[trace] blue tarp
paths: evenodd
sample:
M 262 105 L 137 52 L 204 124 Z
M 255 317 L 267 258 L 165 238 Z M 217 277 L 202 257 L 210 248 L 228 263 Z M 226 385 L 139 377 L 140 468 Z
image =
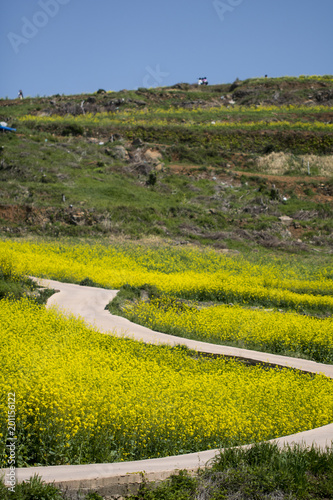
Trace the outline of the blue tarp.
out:
M 16 129 L 5 126 L 0 125 L 0 130 L 15 131 L 16 131 Z

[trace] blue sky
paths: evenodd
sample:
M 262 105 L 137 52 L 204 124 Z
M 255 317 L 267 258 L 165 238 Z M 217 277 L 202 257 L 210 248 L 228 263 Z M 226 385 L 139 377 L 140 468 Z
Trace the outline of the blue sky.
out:
M 180 82 L 195 83 L 198 77 L 207 76 L 209 83 L 229 83 L 235 80 L 267 75 L 273 77 L 280 76 L 317 75 L 332 74 L 333 22 L 333 0 L 93 0 L 0 0 L 0 34 L 1 40 L 0 63 L 0 97 L 16 98 L 19 88 L 28 96 L 94 92 L 101 88 L 108 90 L 135 89 L 139 87 L 167 86 Z

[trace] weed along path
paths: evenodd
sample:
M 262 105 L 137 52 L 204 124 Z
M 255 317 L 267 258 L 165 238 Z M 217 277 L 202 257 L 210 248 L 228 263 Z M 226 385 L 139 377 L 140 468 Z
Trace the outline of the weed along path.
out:
M 122 336 L 126 336 L 149 343 L 160 344 L 166 343 L 171 345 L 182 344 L 198 352 L 235 357 L 251 363 L 263 363 L 274 366 L 288 367 L 311 373 L 321 373 L 333 379 L 333 365 L 327 365 L 311 361 L 201 342 L 156 332 L 142 326 L 135 324 L 124 318 L 112 315 L 104 307 L 116 295 L 118 291 L 58 282 L 50 280 L 38 279 L 40 285 L 49 287 L 58 291 L 47 301 L 47 307 L 57 307 L 60 311 L 80 317 L 88 324 L 104 333 L 110 333 Z M 102 464 L 21 468 L 16 470 L 17 480 L 21 482 L 37 474 L 46 482 L 55 482 L 55 484 L 72 492 L 94 490 L 102 494 L 124 495 L 136 491 L 144 476 L 147 481 L 159 481 L 166 478 L 176 471 L 182 469 L 193 471 L 203 466 L 217 454 L 219 450 L 211 450 L 190 454 L 138 461 Z M 276 439 L 271 441 L 280 445 L 296 443 L 302 443 L 308 446 L 315 445 L 322 448 L 330 446 L 333 441 L 333 423 L 323 427 Z

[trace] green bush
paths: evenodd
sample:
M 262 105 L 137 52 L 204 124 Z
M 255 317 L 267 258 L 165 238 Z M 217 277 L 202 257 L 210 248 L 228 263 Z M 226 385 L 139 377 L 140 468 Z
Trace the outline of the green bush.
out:
M 85 278 L 79 282 L 79 285 L 84 286 L 95 287 L 99 287 L 100 285 L 95 282 L 88 277 Z
M 1 500 L 63 500 L 66 498 L 54 485 L 50 484 L 45 484 L 41 479 L 41 478 L 35 475 L 33 478 L 31 478 L 26 482 L 16 484 L 14 488 L 16 491 L 10 491 L 1 480 L 0 485 L 0 494 Z
M 61 134 L 63 136 L 71 136 L 69 135 L 76 136 L 83 135 L 84 131 L 84 129 L 82 126 L 75 123 L 71 124 L 69 124 L 64 127 Z

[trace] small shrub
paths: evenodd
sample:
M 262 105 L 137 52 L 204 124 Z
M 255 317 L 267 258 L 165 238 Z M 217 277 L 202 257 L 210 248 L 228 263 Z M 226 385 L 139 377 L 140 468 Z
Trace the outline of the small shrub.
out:
M 123 315 L 123 311 L 124 307 L 127 302 L 139 301 L 145 291 L 149 299 L 153 297 L 159 297 L 160 293 L 156 287 L 152 285 L 146 284 L 139 287 L 135 287 L 128 284 L 124 284 L 120 289 L 116 297 L 107 305 L 105 309 L 109 310 L 112 314 Z
M 97 493 L 95 492 L 90 492 L 92 493 L 88 493 L 88 494 L 85 498 L 85 500 L 103 500 L 103 497 Z
M 158 498 L 165 500 L 189 500 L 196 497 L 195 496 L 197 484 L 197 479 L 192 477 L 185 471 L 180 470 L 178 474 L 173 475 L 157 487 L 156 491 L 152 490 L 150 486 L 144 481 L 137 495 L 129 497 L 129 500 L 153 500 Z
M 273 152 L 274 152 L 275 149 L 274 144 L 267 144 L 264 148 L 263 153 L 265 154 L 269 154 Z
M 306 194 L 306 195 L 311 197 L 314 196 L 315 193 L 314 192 L 311 188 L 308 188 L 304 189 L 304 194 Z
M 2 500 L 64 500 L 66 497 L 62 494 L 60 490 L 56 488 L 53 484 L 47 484 L 43 482 L 41 478 L 36 475 L 25 482 L 16 484 L 14 492 L 10 491 L 4 484 L 3 482 L 0 482 L 0 496 Z
M 88 277 L 85 278 L 79 282 L 79 285 L 83 286 L 98 287 L 99 287 L 99 285 Z
M 157 180 L 157 176 L 156 172 L 152 171 L 153 172 L 150 172 L 147 180 L 146 183 L 147 186 L 153 186 L 155 185 Z
M 83 135 L 84 131 L 83 127 L 80 125 L 73 123 L 75 124 L 70 124 L 65 126 L 62 131 L 62 136 L 69 136 L 71 135 L 76 136 Z
M 124 284 L 121 288 L 115 298 L 111 302 L 110 300 L 109 304 L 104 308 L 110 311 L 109 312 L 113 314 L 122 315 L 123 307 L 127 301 L 131 301 L 138 300 L 141 294 L 139 288 L 132 286 L 128 284 Z
M 20 283 L 8 282 L 1 280 L 0 281 L 0 299 L 7 297 L 14 298 L 18 298 L 23 295 L 22 294 L 22 287 Z

